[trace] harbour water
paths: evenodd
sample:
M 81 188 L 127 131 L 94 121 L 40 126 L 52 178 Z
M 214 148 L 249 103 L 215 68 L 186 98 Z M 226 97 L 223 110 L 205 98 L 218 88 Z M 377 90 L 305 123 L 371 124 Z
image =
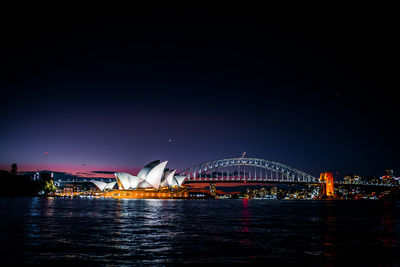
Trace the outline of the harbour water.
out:
M 120 265 L 169 265 L 219 263 L 226 264 L 297 264 L 301 263 L 326 266 L 341 264 L 400 266 L 400 201 L 315 201 L 261 200 L 193 200 L 94 199 L 28 198 L 0 198 L 0 264 L 59 264 Z

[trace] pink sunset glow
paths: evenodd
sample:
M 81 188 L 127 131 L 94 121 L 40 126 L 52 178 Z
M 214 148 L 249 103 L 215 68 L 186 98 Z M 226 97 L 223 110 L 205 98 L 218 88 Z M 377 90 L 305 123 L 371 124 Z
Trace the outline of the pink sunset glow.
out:
M 92 165 L 90 166 L 82 165 L 55 164 L 47 165 L 42 169 L 54 172 L 64 172 L 75 176 L 91 178 L 90 177 L 110 178 L 114 178 L 114 172 L 126 172 L 135 175 L 139 172 L 140 168 L 135 168 L 123 166 Z M 18 164 L 18 172 L 31 172 L 38 171 L 40 166 L 36 164 Z M 5 170 L 10 170 L 11 166 L 3 164 L 0 165 L 0 169 Z

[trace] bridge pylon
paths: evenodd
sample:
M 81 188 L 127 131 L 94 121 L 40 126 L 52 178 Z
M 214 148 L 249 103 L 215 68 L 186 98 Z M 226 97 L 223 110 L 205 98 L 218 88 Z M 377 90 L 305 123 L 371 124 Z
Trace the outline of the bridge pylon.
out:
M 334 197 L 334 190 L 333 173 L 331 172 L 324 172 L 320 174 L 320 181 L 323 182 L 323 195 L 327 197 Z

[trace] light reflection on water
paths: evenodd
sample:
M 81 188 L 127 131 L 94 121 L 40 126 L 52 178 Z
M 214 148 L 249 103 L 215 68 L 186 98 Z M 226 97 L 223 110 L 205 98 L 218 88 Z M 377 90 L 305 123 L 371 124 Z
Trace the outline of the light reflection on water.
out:
M 330 265 L 355 263 L 359 265 L 375 263 L 393 265 L 400 264 L 399 246 L 400 232 L 400 202 L 362 201 L 273 201 L 249 200 L 144 200 L 98 199 L 10 198 L 0 198 L 0 263 L 63 263 L 67 262 L 83 264 L 150 264 L 205 263 L 214 262 L 235 263 L 304 263 Z

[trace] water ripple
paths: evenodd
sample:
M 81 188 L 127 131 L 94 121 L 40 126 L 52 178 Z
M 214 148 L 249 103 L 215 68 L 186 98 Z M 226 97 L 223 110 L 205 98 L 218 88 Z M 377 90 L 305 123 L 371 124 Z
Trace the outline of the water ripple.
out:
M 130 200 L 96 199 L 0 198 L 0 263 L 11 264 L 55 264 L 62 263 L 100 265 L 174 265 L 178 264 L 235 263 L 247 264 L 252 263 L 288 264 L 305 263 L 320 265 L 347 264 L 367 265 L 374 262 L 387 265 L 398 265 L 400 261 L 398 252 L 400 236 L 400 202 L 360 201 L 272 201 L 226 200 L 187 201 L 183 200 Z

